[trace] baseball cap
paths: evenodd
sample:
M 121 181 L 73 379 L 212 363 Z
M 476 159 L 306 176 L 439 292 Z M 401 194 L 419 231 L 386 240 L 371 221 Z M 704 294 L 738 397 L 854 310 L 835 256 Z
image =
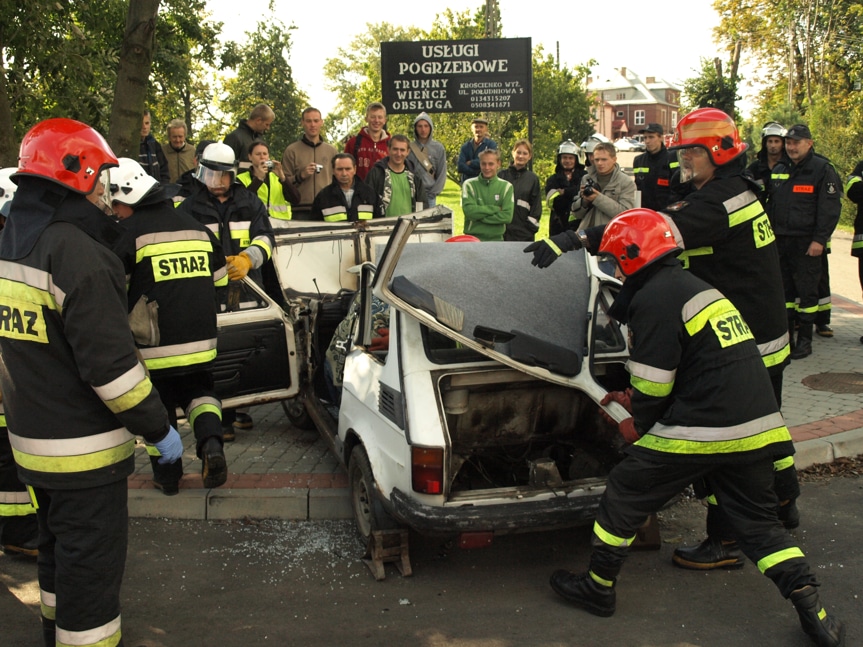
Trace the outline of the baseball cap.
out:
M 481 117 L 477 117 L 472 120 L 471 124 L 478 123 L 488 125 L 488 122 L 489 123 L 487 119 Z
M 810 129 L 805 124 L 797 124 L 789 128 L 785 136 L 786 139 L 802 140 L 803 139 L 813 139 Z
M 655 123 L 649 123 L 644 129 L 637 131 L 641 134 L 648 133 L 656 133 L 660 135 L 664 135 L 664 130 L 661 124 Z

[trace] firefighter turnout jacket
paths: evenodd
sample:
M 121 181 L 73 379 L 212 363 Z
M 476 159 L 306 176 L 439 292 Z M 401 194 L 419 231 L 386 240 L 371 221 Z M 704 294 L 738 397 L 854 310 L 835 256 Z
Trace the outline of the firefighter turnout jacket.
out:
M 668 151 L 664 144 L 657 153 L 644 152 L 636 157 L 633 163 L 633 172 L 637 188 L 641 193 L 641 207 L 647 208 L 659 211 L 663 209 L 672 201 L 670 185 L 672 176 L 679 166 L 676 153 Z
M 677 259 L 666 257 L 626 281 L 639 281 L 627 311 L 631 342 L 631 353 L 627 365 L 633 389 L 632 408 L 635 426 L 642 436 L 630 449 L 635 454 L 661 456 L 662 460 L 681 460 L 685 462 L 750 462 L 763 458 L 793 454 L 794 447 L 773 395 L 773 389 L 747 322 L 726 296 L 681 267 Z
M 215 235 L 189 215 L 173 208 L 167 200 L 137 208 L 131 216 L 121 221 L 128 234 L 121 255 L 128 274 L 128 311 L 141 318 L 132 329 L 148 370 L 169 374 L 182 374 L 199 370 L 202 365 L 210 363 L 216 356 L 217 331 L 216 318 L 217 312 L 216 287 L 226 286 L 228 282 L 225 259 Z
M 754 183 L 740 175 L 714 178 L 696 191 L 689 193 L 681 200 L 662 210 L 679 246 L 683 249 L 680 257 L 685 268 L 723 293 L 739 310 L 753 334 L 764 363 L 771 374 L 781 373 L 789 361 L 790 349 L 785 306 L 785 299 L 775 236 L 758 196 L 759 189 Z
M 22 191 L 24 181 L 49 185 L 48 180 L 21 178 L 10 218 L 22 223 L 16 237 L 0 244 L 0 385 L 3 391 L 10 439 L 22 482 L 45 489 L 75 489 L 95 487 L 123 480 L 134 471 L 134 435 L 140 435 L 152 443 L 162 440 L 168 432 L 168 416 L 138 357 L 126 315 L 126 295 L 122 264 L 114 252 L 90 235 L 110 221 L 82 196 L 63 190 Z M 46 209 L 50 197 L 60 201 L 59 206 Z M 28 230 L 29 223 L 39 223 Z
M 238 185 L 232 186 L 226 201 L 222 202 L 210 193 L 205 185 L 196 182 L 197 186 L 191 195 L 176 207 L 177 213 L 186 213 L 213 232 L 219 240 L 226 257 L 246 252 L 252 262 L 253 272 L 249 273 L 258 284 L 262 285 L 260 270 L 264 263 L 271 258 L 274 244 L 273 232 L 264 205 L 256 195 Z
M 842 185 L 839 176 L 828 159 L 810 150 L 809 154 L 797 164 L 785 159 L 776 164 L 772 171 L 768 199 L 768 212 L 776 235 L 803 237 L 826 246 L 838 222 L 841 212 Z

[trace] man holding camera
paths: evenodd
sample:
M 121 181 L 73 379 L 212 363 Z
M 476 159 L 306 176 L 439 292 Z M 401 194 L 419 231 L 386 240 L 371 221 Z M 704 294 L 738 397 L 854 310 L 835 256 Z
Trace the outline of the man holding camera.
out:
M 570 217 L 570 223 L 574 221 L 580 229 L 598 225 L 605 225 L 615 216 L 622 212 L 635 207 L 635 194 L 636 188 L 634 180 L 622 171 L 616 161 L 616 149 L 612 143 L 600 142 L 594 149 L 592 163 L 587 169 L 586 175 L 582 176 L 580 194 L 573 200 Z
M 312 205 L 315 198 L 320 191 L 329 186 L 333 179 L 332 162 L 338 151 L 334 146 L 323 140 L 321 133 L 323 122 L 321 112 L 314 107 L 308 107 L 302 111 L 303 136 L 284 150 L 281 163 L 288 181 L 299 190 L 299 203 L 292 205 L 293 220 L 312 220 Z

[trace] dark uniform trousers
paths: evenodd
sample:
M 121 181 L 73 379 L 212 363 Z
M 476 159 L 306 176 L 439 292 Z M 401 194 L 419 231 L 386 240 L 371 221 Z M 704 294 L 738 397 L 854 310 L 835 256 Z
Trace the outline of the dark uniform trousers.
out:
M 128 533 L 127 482 L 125 478 L 108 484 L 92 488 L 66 490 L 34 488 L 40 529 L 38 565 L 38 575 L 41 592 L 43 625 L 46 647 L 55 647 L 54 630 L 56 621 L 57 641 L 67 644 L 85 644 L 70 641 L 64 632 L 91 631 L 98 626 L 104 633 L 99 644 L 108 647 L 122 646 L 119 597 L 126 557 Z M 86 644 L 97 644 L 97 640 L 89 639 Z
M 729 463 L 710 464 L 656 460 L 631 453 L 612 470 L 597 515 L 590 568 L 597 576 L 613 582 L 619 573 L 637 529 L 643 525 L 649 515 L 658 510 L 693 481 L 704 479 L 715 495 L 744 554 L 757 565 L 761 572 L 771 579 L 786 599 L 795 590 L 807 585 L 816 585 L 816 580 L 805 561 L 803 553 L 793 542 L 776 517 L 777 498 L 773 490 L 773 461 L 767 457 L 752 463 Z
M 222 438 L 222 420 L 220 411 L 222 407 L 214 389 L 213 378 L 210 370 L 211 366 L 207 363 L 206 367 L 192 373 L 178 374 L 160 374 L 159 370 L 151 372 L 151 380 L 168 412 L 171 424 L 176 428 L 178 423 L 176 411 L 178 407 L 184 411 L 196 438 L 196 454 L 200 458 L 203 445 L 210 437 Z M 183 474 L 182 459 L 170 464 L 158 464 L 159 455 L 149 455 L 154 474 L 154 481 L 164 484 L 176 484 Z
M 815 322 L 819 301 L 819 283 L 821 276 L 822 260 L 821 256 L 806 256 L 812 237 L 800 236 L 777 236 L 781 270 L 787 310 L 789 320 L 796 320 L 803 324 L 811 325 Z
M 37 535 L 37 522 L 34 509 L 31 504 L 30 497 L 26 487 L 19 479 L 15 462 L 6 427 L 0 425 L 0 544 L 20 545 L 29 541 Z

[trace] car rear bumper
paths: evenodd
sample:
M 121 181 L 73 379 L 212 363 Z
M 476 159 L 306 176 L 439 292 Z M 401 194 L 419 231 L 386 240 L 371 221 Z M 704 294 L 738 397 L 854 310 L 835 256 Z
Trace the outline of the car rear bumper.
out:
M 393 489 L 390 496 L 391 513 L 408 526 L 422 533 L 453 533 L 491 531 L 503 533 L 588 524 L 594 519 L 599 502 L 605 490 L 604 486 L 594 486 L 588 489 L 579 489 L 561 493 L 559 497 L 535 501 L 524 499 L 510 503 L 483 505 L 470 505 L 430 506 L 417 501 L 398 489 Z

